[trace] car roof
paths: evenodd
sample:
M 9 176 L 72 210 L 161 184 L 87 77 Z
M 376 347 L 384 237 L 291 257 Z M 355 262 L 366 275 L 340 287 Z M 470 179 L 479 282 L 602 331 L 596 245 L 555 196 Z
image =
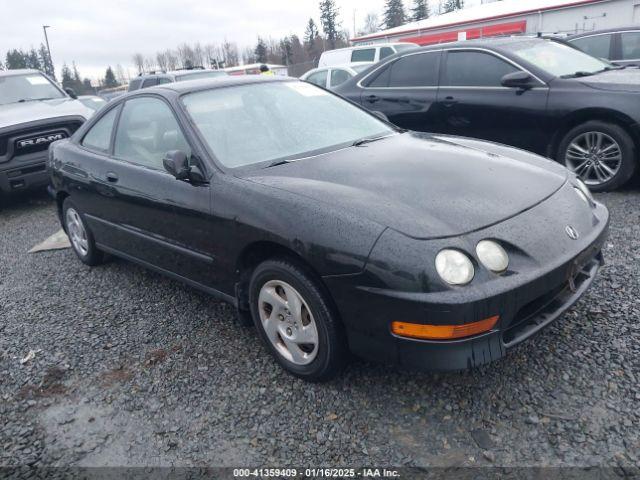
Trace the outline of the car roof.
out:
M 426 46 L 421 48 L 422 50 L 426 50 L 473 47 L 471 48 L 492 48 L 499 49 L 506 46 L 514 45 L 522 43 L 553 41 L 551 39 L 528 36 L 513 36 L 511 37 L 499 37 L 452 42 Z M 400 52 L 404 54 L 408 52 Z
M 568 36 L 564 39 L 569 41 L 573 39 L 581 38 L 603 34 L 619 32 L 632 31 L 640 31 L 640 26 L 636 25 L 637 26 L 630 26 L 614 28 L 590 31 Z
M 11 69 L 9 70 L 0 70 L 0 76 L 22 75 L 27 74 L 39 74 L 43 73 L 38 70 L 34 69 Z
M 232 86 L 245 85 L 264 83 L 290 81 L 300 81 L 292 77 L 276 76 L 250 75 L 234 76 L 229 75 L 215 78 L 198 79 L 172 83 L 168 83 L 127 93 L 127 97 L 155 91 L 160 92 L 169 90 L 180 94 L 197 91 L 221 88 Z

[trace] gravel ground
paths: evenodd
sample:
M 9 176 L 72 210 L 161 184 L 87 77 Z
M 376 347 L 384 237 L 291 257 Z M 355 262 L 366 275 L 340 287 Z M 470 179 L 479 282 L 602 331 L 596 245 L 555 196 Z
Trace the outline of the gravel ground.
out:
M 26 250 L 59 229 L 53 203 L 42 193 L 16 199 L 0 208 L 0 465 L 107 466 L 339 466 L 356 465 L 415 466 L 486 465 L 517 466 L 611 466 L 629 472 L 640 464 L 640 185 L 599 197 L 612 211 L 611 237 L 606 247 L 607 265 L 587 295 L 562 319 L 498 363 L 470 372 L 454 374 L 419 374 L 356 360 L 339 379 L 329 384 L 310 385 L 286 375 L 259 344 L 255 331 L 235 324 L 232 308 L 178 283 L 118 259 L 93 270 L 79 263 L 69 249 L 30 255 Z M 36 351 L 34 359 L 20 363 L 30 350 Z

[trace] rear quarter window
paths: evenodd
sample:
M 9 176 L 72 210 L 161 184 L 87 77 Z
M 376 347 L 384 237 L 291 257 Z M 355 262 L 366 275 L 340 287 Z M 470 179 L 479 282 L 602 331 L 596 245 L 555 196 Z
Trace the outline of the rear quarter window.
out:
M 97 121 L 85 135 L 82 141 L 82 145 L 89 149 L 104 153 L 108 152 L 110 145 L 112 133 L 117 113 L 120 107 L 115 107 L 108 112 Z
M 351 57 L 351 62 L 371 62 L 375 61 L 376 48 L 371 48 L 369 49 L 365 49 L 353 50 Z

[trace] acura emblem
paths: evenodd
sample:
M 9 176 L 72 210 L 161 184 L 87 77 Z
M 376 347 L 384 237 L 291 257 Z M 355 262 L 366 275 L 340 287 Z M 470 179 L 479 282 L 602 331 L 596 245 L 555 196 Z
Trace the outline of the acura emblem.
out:
M 565 228 L 565 231 L 570 238 L 574 240 L 577 240 L 579 237 L 579 235 L 577 231 L 570 225 Z

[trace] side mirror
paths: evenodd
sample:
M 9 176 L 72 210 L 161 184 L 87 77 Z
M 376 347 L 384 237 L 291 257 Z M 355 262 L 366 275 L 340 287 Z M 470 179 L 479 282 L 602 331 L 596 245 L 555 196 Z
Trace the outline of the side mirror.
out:
M 69 87 L 65 88 L 64 87 L 64 91 L 73 99 L 77 99 L 77 95 L 75 91 L 71 88 L 67 88 Z
M 188 180 L 190 177 L 191 168 L 189 165 L 189 161 L 185 152 L 178 150 L 174 150 L 166 153 L 163 162 L 165 170 L 179 180 Z
M 534 84 L 534 79 L 529 73 L 521 71 L 511 73 L 507 74 L 502 77 L 501 82 L 502 86 L 507 87 L 525 89 L 532 88 Z
M 378 111 L 372 111 L 371 113 L 373 114 L 382 120 L 386 122 L 389 122 L 389 120 L 387 116 L 382 112 Z

